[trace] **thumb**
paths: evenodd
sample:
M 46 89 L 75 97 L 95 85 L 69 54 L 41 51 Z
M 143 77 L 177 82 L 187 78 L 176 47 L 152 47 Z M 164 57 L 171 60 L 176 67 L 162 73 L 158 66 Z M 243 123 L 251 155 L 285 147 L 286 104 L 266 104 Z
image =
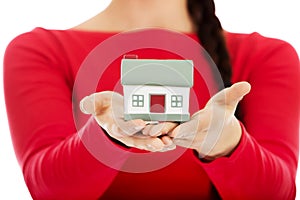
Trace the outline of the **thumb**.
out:
M 251 85 L 247 82 L 243 81 L 244 82 L 239 82 L 232 85 L 231 87 L 224 89 L 220 92 L 215 95 L 212 99 L 213 102 L 224 105 L 233 107 L 237 106 L 238 102 L 247 94 L 249 93 L 251 89 Z
M 98 92 L 100 93 L 95 93 L 85 97 L 80 101 L 80 109 L 84 114 L 88 114 L 97 115 L 104 111 L 105 110 L 110 106 L 112 100 L 112 96 L 113 94 L 109 92 Z
M 81 112 L 83 112 L 85 114 L 94 114 L 95 112 L 95 94 L 93 94 L 88 96 L 87 96 L 83 98 L 80 102 L 80 108 Z
M 247 82 L 243 81 L 245 82 L 239 82 L 234 84 L 229 88 L 228 92 L 225 97 L 226 99 L 226 104 L 231 105 L 229 104 L 233 105 L 239 102 L 243 97 L 249 93 L 251 89 L 251 85 Z

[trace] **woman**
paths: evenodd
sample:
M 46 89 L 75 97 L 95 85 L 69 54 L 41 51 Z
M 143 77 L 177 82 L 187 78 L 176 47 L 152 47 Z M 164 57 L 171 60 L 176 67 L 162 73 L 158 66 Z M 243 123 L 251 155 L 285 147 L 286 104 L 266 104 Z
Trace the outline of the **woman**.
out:
M 201 1 L 193 0 L 141 0 L 112 0 L 111 4 L 101 13 L 82 24 L 69 30 L 47 30 L 38 28 L 13 40 L 7 49 L 4 64 L 5 93 L 8 117 L 17 158 L 22 168 L 26 183 L 34 199 L 113 199 L 117 198 L 134 199 L 172 198 L 185 199 L 258 199 L 262 198 L 279 199 L 293 199 L 295 195 L 295 179 L 298 157 L 299 110 L 299 59 L 293 48 L 284 41 L 266 38 L 256 33 L 250 34 L 236 34 L 223 31 L 219 21 L 215 15 L 214 2 L 210 0 Z M 113 90 L 115 84 L 119 79 L 119 68 L 112 63 L 101 78 L 102 85 L 97 88 L 99 92 L 83 99 L 81 103 L 82 112 L 94 115 L 79 131 L 75 127 L 72 110 L 72 89 L 80 66 L 90 51 L 100 43 L 119 32 L 150 27 L 156 27 L 173 30 L 197 36 L 199 41 L 216 63 L 226 86 L 234 85 L 221 91 L 210 99 L 200 103 L 200 111 L 195 113 L 190 121 L 179 125 L 175 123 L 163 123 L 156 125 L 147 125 L 143 120 L 135 120 L 127 122 L 112 117 L 112 101 L 122 109 L 122 97 L 115 93 L 102 91 Z M 104 128 L 106 132 L 99 130 L 97 134 L 105 136 L 110 145 L 127 150 L 143 149 L 150 151 L 171 151 L 175 146 L 189 148 L 180 158 L 162 169 L 146 173 L 133 173 L 116 170 L 95 159 L 83 143 L 80 136 L 90 135 L 93 125 Z M 210 118 L 213 106 L 227 115 L 220 120 L 225 123 L 211 151 L 202 151 L 208 148 L 204 138 L 214 134 L 213 130 L 208 131 L 209 125 L 220 121 L 218 118 Z M 155 56 L 154 52 L 139 51 L 146 56 Z M 233 115 L 239 102 L 238 119 Z M 136 135 L 136 131 L 142 131 L 145 136 L 141 137 Z M 126 158 L 119 165 L 127 162 Z

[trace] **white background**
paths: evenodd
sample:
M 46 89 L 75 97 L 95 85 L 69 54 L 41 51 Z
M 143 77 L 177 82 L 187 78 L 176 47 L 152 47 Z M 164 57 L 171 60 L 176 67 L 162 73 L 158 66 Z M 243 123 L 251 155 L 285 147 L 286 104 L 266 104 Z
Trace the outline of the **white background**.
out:
M 19 34 L 28 31 L 38 26 L 46 28 L 61 29 L 69 28 L 78 24 L 93 16 L 107 6 L 110 0 L 50 0 L 46 1 L 34 0 L 9 0 L 0 2 L 0 59 L 2 62 L 5 48 L 10 40 Z M 300 26 L 299 22 L 300 16 L 298 0 L 215 0 L 217 9 L 217 13 L 225 29 L 229 31 L 247 33 L 256 31 L 266 36 L 273 37 L 285 40 L 293 45 L 300 55 Z M 14 155 L 9 133 L 9 129 L 7 123 L 3 92 L 2 67 L 1 65 L 0 76 L 0 173 L 0 199 L 31 199 L 23 180 L 21 173 Z M 297 184 L 300 185 L 300 181 L 297 177 Z

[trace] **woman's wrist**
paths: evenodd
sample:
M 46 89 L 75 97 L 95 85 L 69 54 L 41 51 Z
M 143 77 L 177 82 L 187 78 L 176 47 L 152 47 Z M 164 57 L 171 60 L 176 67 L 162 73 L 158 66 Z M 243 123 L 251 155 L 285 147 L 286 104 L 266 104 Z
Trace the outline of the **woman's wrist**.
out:
M 210 162 L 218 158 L 223 157 L 229 157 L 234 151 L 238 146 L 242 135 L 242 129 L 240 124 L 238 120 L 234 117 L 228 124 L 226 128 L 223 131 L 223 137 L 221 136 L 219 140 L 216 143 L 215 147 L 208 154 L 204 155 L 203 154 L 200 149 L 195 149 L 198 154 L 200 159 L 205 162 Z

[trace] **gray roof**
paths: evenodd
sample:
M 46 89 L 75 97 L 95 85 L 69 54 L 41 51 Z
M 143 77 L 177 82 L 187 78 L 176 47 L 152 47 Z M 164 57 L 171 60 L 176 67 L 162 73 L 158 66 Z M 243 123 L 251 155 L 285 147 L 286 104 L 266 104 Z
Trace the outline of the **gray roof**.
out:
M 144 59 L 122 59 L 121 68 L 121 83 L 124 85 L 161 85 L 166 86 L 189 87 L 193 86 L 193 60 L 166 60 Z

